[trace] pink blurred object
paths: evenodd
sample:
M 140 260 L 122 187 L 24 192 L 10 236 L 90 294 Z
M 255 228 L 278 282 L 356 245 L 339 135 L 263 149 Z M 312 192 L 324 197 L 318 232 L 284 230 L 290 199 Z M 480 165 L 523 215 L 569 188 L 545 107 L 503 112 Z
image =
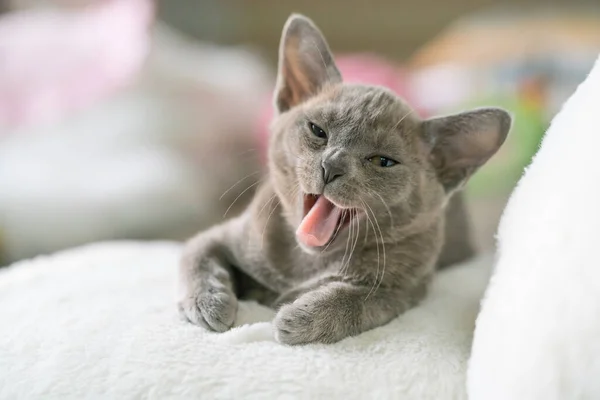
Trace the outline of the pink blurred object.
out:
M 86 107 L 132 81 L 140 69 L 148 52 L 150 43 L 149 28 L 154 16 L 153 3 L 149 0 L 101 0 L 81 10 L 53 10 L 41 9 L 8 14 L 0 19 L 0 131 L 30 124 L 56 121 L 70 112 Z
M 407 75 L 405 75 L 400 67 L 378 56 L 369 54 L 353 54 L 336 57 L 336 63 L 346 83 L 359 83 L 383 86 L 393 91 L 404 98 L 410 104 L 414 104 L 409 88 Z M 269 125 L 274 113 L 272 102 L 272 94 L 268 98 L 265 102 L 264 110 L 259 121 L 259 134 L 263 159 L 266 160 L 266 150 L 269 134 Z M 422 116 L 422 110 L 416 109 Z

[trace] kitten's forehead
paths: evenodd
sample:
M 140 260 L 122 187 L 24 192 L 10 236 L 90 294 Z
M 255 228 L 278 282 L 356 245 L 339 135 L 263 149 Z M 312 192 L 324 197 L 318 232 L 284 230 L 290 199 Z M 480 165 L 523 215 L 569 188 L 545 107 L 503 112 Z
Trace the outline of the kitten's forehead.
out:
M 315 103 L 321 118 L 328 123 L 330 128 L 335 128 L 347 126 L 375 127 L 384 129 L 397 127 L 402 119 L 411 120 L 414 114 L 409 106 L 400 98 L 390 91 L 382 87 L 361 85 L 351 85 L 347 84 L 337 86 L 328 91 L 325 95 Z

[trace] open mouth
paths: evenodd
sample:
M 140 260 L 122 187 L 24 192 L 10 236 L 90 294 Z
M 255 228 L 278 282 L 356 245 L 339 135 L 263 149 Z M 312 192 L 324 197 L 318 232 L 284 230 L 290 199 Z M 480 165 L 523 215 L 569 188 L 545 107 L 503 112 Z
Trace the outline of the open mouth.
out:
M 334 240 L 338 233 L 347 227 L 352 220 L 357 214 L 357 210 L 338 207 L 330 201 L 323 195 L 304 194 L 303 199 L 303 218 L 296 232 L 297 239 L 308 247 L 319 247 L 327 245 Z

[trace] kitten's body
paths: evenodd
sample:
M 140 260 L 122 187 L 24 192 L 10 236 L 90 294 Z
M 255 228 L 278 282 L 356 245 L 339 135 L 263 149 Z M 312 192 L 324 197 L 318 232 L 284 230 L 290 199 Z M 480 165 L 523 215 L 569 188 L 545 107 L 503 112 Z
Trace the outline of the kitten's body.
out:
M 232 325 L 237 308 L 237 297 L 251 297 L 279 308 L 274 324 L 276 338 L 284 343 L 334 342 L 385 323 L 422 300 L 444 243 L 445 209 L 452 193 L 497 150 L 507 133 L 509 122 L 505 113 L 496 109 L 487 109 L 423 122 L 401 99 L 383 88 L 343 84 L 324 40 L 314 25 L 303 17 L 291 17 L 284 29 L 276 103 L 279 113 L 273 124 L 269 158 L 270 174 L 257 193 L 250 207 L 240 216 L 200 234 L 189 242 L 181 264 L 181 275 L 185 293 L 179 307 L 189 321 L 217 331 L 224 331 Z M 447 247 L 444 253 L 448 259 L 464 257 L 470 250 L 467 240 L 458 240 L 460 251 Z M 463 213 L 453 223 L 461 225 L 464 218 L 463 202 L 457 201 L 452 209 Z

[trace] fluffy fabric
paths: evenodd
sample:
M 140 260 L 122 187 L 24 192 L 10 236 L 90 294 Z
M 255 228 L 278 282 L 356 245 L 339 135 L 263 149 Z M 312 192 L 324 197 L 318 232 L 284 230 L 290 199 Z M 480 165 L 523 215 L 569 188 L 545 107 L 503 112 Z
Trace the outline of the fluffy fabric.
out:
M 600 99 L 600 58 L 589 76 L 555 118 L 532 164 L 515 190 L 503 217 L 499 231 L 499 259 L 478 320 L 469 372 L 468 387 L 471 399 L 499 400 L 558 399 L 600 399 L 600 272 L 598 258 L 598 230 L 600 226 L 600 166 L 598 156 L 600 125 L 598 114 Z
M 430 295 L 423 304 L 383 327 L 329 346 L 287 347 L 274 342 L 270 321 L 274 312 L 253 303 L 241 303 L 236 328 L 224 334 L 214 334 L 180 320 L 175 311 L 176 267 L 181 247 L 171 243 L 107 243 L 77 249 L 16 264 L 0 272 L 0 376 L 0 399 L 156 398 L 229 398 L 260 399 L 273 398 L 416 399 L 465 399 L 465 374 L 474 322 L 480 297 L 487 282 L 490 259 L 485 257 L 443 272 L 434 282 Z

